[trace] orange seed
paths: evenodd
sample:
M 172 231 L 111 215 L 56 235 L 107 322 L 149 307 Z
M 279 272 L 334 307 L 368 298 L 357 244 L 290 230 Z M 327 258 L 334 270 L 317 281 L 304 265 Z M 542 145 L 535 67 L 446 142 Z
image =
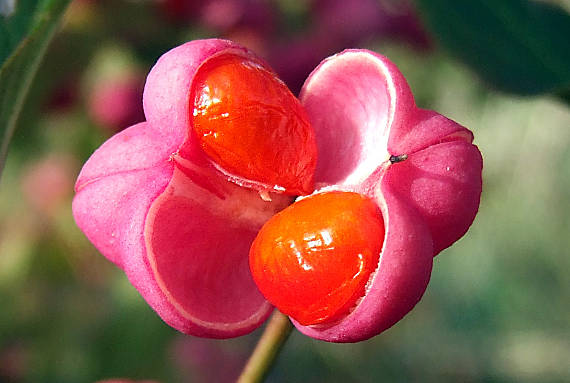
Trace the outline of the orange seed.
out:
M 270 219 L 259 232 L 250 250 L 250 268 L 254 279 L 262 294 L 282 312 L 304 325 L 310 325 L 329 322 L 348 314 L 359 298 L 365 294 L 365 289 L 371 275 L 377 268 L 385 234 L 384 223 L 380 209 L 371 199 L 354 192 L 327 192 L 307 197 L 293 204 Z

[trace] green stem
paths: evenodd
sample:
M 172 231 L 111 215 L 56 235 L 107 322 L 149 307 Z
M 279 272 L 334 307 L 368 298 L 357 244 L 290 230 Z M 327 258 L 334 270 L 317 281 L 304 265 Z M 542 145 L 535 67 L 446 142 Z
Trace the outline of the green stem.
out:
M 277 310 L 275 310 L 270 319 L 263 333 L 252 354 L 246 364 L 237 382 L 240 383 L 255 383 L 263 381 L 273 364 L 279 352 L 290 334 L 293 327 L 288 317 Z

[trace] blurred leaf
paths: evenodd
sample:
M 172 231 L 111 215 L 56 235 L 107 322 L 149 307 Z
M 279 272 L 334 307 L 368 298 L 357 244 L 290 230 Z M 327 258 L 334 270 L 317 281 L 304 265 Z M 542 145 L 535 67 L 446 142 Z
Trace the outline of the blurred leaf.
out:
M 14 49 L 25 34 L 29 29 L 34 13 L 35 5 L 35 1 L 31 0 L 21 0 L 17 2 L 14 0 L 0 0 L 0 31 L 0 63 L 3 63 Z
M 570 91 L 570 15 L 560 8 L 546 3 L 521 0 L 476 0 L 466 1 L 444 0 L 416 0 L 420 13 L 431 30 L 444 47 L 471 67 L 486 81 L 500 90 L 523 95 L 533 95 L 552 92 L 561 95 Z
M 13 134 L 18 116 L 35 74 L 67 6 L 71 0 L 21 0 L 14 3 L 15 9 L 11 13 L 10 0 L 0 0 L 0 11 L 4 12 L 0 15 L 0 163 L 0 175 L 1 175 L 7 153 L 9 143 Z

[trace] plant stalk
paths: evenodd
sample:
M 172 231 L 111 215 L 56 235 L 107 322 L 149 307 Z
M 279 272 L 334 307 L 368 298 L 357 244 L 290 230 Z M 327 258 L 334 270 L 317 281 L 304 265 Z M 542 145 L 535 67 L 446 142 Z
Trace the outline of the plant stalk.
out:
M 275 310 L 268 323 L 252 354 L 246 364 L 237 382 L 240 383 L 255 383 L 262 382 L 270 370 L 277 356 L 291 333 L 293 326 L 289 318 L 277 310 Z

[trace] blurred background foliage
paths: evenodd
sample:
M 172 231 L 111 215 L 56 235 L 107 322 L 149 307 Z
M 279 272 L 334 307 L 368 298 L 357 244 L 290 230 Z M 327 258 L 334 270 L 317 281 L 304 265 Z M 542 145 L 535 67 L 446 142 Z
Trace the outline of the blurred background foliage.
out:
M 294 332 L 267 381 L 277 382 L 570 382 L 570 110 L 566 102 L 569 88 L 568 1 L 472 1 L 468 7 L 445 1 L 335 0 L 224 0 L 202 1 L 164 0 L 73 0 L 40 68 L 16 126 L 0 188 L 0 382 L 90 382 L 117 377 L 165 382 L 233 382 L 261 332 L 236 339 L 220 341 L 183 336 L 165 325 L 130 286 L 123 273 L 99 255 L 76 227 L 71 216 L 72 187 L 82 163 L 109 136 L 142 118 L 141 95 L 145 75 L 161 53 L 189 39 L 221 36 L 239 41 L 265 57 L 295 92 L 322 58 L 348 47 L 365 47 L 389 56 L 407 77 L 421 107 L 434 109 L 472 129 L 484 158 L 484 189 L 480 212 L 468 235 L 436 258 L 432 278 L 423 300 L 407 317 L 382 335 L 358 344 L 338 345 L 316 341 Z M 0 13 L 6 21 L 16 1 L 0 0 Z M 11 46 L 2 46 L 2 60 L 9 55 Z M 7 104 L 11 93 L 0 93 Z

